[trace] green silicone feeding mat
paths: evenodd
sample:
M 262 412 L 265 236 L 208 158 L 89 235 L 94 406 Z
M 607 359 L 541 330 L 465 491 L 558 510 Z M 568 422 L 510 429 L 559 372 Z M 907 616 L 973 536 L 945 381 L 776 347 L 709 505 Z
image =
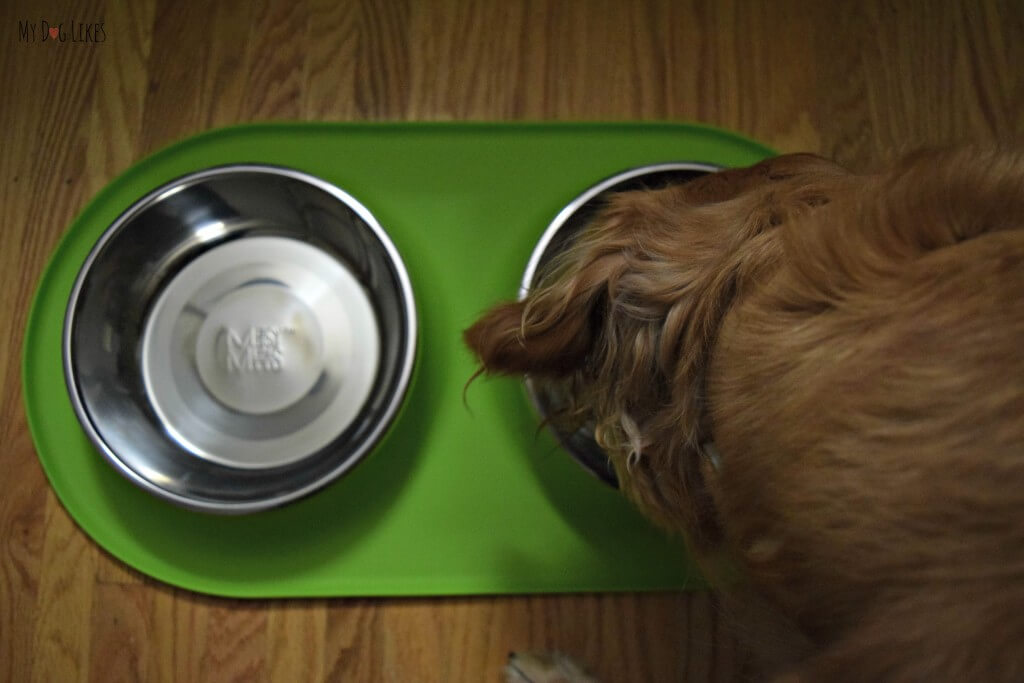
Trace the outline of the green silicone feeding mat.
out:
M 620 497 L 576 464 L 538 424 L 520 381 L 481 378 L 462 391 L 476 364 L 461 343 L 461 333 L 489 304 L 514 297 L 534 243 L 559 210 L 588 186 L 626 168 L 658 162 L 695 161 L 727 166 L 749 165 L 772 153 L 766 147 L 721 130 L 685 124 L 370 124 L 284 123 L 249 125 L 212 131 L 179 143 L 138 163 L 101 191 L 69 228 L 40 282 L 26 330 L 23 375 L 27 414 L 39 457 L 60 500 L 81 527 L 106 550 L 147 575 L 194 591 L 231 596 L 374 596 L 679 589 L 703 585 L 679 542 L 651 526 Z M 368 207 L 390 235 L 406 263 L 416 296 L 420 328 L 419 352 L 413 382 L 402 409 L 385 438 L 358 467 L 317 494 L 276 510 L 232 518 L 182 510 L 137 489 L 105 462 L 81 431 L 66 393 L 61 360 L 62 323 L 73 281 L 96 239 L 134 200 L 176 177 L 208 167 L 241 162 L 276 164 L 307 172 L 339 186 Z

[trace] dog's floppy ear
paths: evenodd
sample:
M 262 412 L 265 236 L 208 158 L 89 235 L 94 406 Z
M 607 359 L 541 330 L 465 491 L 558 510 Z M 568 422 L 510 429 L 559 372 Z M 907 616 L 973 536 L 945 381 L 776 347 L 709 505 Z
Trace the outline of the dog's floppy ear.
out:
M 560 255 L 542 275 L 541 282 L 522 301 L 502 303 L 492 308 L 464 333 L 464 341 L 480 360 L 482 372 L 490 374 L 529 375 L 539 378 L 558 379 L 575 374 L 585 365 L 602 326 L 608 286 L 625 269 L 621 240 L 603 238 L 593 239 L 583 238 L 575 247 Z
M 525 301 L 503 303 L 495 306 L 464 332 L 465 343 L 479 359 L 484 372 L 500 374 L 526 374 L 555 377 L 567 375 L 580 367 L 588 353 L 593 335 L 590 326 L 590 306 L 585 300 L 575 304 L 567 300 L 557 301 L 553 292 L 547 296 L 534 296 Z

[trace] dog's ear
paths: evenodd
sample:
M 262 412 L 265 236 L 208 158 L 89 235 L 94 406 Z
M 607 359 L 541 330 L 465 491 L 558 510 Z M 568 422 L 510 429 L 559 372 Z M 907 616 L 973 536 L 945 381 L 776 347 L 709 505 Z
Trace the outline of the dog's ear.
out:
M 482 372 L 489 374 L 528 375 L 543 379 L 560 379 L 575 375 L 589 363 L 595 343 L 602 333 L 608 305 L 608 292 L 626 268 L 627 247 L 632 238 L 621 217 L 607 209 L 580 236 L 573 247 L 558 256 L 542 270 L 539 284 L 522 301 L 502 303 L 492 308 L 464 332 L 464 341 L 480 361 Z
M 559 306 L 561 311 L 557 319 L 551 314 L 538 308 L 552 297 L 548 297 L 543 301 L 531 300 L 505 303 L 495 306 L 464 332 L 464 342 L 479 359 L 484 372 L 500 374 L 528 374 L 542 376 L 562 376 L 576 370 L 583 362 L 589 350 L 591 337 L 587 309 L 569 305 Z

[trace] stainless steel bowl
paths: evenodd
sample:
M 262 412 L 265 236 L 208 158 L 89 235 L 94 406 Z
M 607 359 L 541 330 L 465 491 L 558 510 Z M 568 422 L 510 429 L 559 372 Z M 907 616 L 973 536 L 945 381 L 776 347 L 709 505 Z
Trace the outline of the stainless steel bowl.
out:
M 523 276 L 519 292 L 519 300 L 524 299 L 543 277 L 547 266 L 555 256 L 571 246 L 579 232 L 593 220 L 611 195 L 627 191 L 656 189 L 680 183 L 720 170 L 719 166 L 690 162 L 675 162 L 648 165 L 627 170 L 612 176 L 590 187 L 562 209 L 544 231 L 532 253 Z M 549 423 L 549 427 L 565 450 L 592 474 L 611 486 L 617 487 L 618 481 L 607 455 L 594 439 L 594 424 L 585 424 L 573 432 L 557 428 Z M 566 408 L 569 397 L 561 395 L 550 387 L 535 383 L 527 377 L 526 386 L 531 401 L 543 421 Z
M 72 404 L 87 435 L 116 469 L 143 489 L 184 507 L 222 513 L 246 513 L 277 506 L 311 493 L 351 469 L 379 441 L 405 397 L 415 358 L 417 326 L 412 288 L 400 254 L 371 213 L 350 195 L 321 179 L 290 169 L 258 165 L 234 165 L 206 170 L 177 179 L 140 199 L 106 230 L 88 257 L 72 290 L 64 325 L 64 369 Z

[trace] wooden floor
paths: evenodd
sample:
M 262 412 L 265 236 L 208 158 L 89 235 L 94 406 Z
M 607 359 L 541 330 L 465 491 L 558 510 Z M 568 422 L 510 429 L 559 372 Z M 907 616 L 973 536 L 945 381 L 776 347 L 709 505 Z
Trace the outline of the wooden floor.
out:
M 214 126 L 265 119 L 691 119 L 741 131 L 784 151 L 812 150 L 865 169 L 921 145 L 1019 140 L 1024 132 L 1024 8 L 1022 2 L 842 2 L 630 0 L 358 0 L 79 0 L 5 0 L 0 19 L 0 313 L 7 322 L 0 346 L 0 681 L 494 681 L 509 649 L 559 648 L 586 662 L 606 681 L 724 681 L 737 679 L 745 662 L 707 594 L 446 599 L 237 602 L 201 597 L 153 583 L 109 558 L 78 530 L 54 497 L 35 457 L 21 402 L 19 359 L 28 302 L 45 260 L 69 222 L 89 198 L 129 164 L 177 139 Z M 18 21 L 103 22 L 102 44 L 19 41 Z

